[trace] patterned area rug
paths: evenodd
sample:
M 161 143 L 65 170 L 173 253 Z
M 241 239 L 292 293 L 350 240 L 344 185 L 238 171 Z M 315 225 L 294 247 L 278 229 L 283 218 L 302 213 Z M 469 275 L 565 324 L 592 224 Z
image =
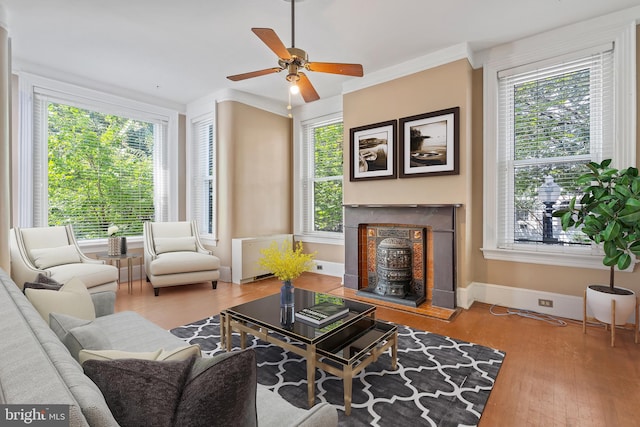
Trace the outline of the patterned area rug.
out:
M 389 351 L 353 378 L 352 412 L 350 416 L 344 415 L 342 380 L 319 369 L 316 373 L 316 402 L 325 401 L 339 408 L 339 426 L 477 426 L 505 355 L 500 351 L 475 344 L 399 325 L 398 369 L 392 372 Z M 247 334 L 249 344 L 256 350 L 258 362 L 258 382 L 271 388 L 297 407 L 307 408 L 306 366 L 304 358 Z M 219 316 L 214 316 L 170 331 L 174 334 L 192 344 L 198 343 L 205 354 L 212 355 L 224 351 L 220 345 L 220 331 Z M 240 336 L 234 333 L 232 343 L 234 348 L 240 348 Z

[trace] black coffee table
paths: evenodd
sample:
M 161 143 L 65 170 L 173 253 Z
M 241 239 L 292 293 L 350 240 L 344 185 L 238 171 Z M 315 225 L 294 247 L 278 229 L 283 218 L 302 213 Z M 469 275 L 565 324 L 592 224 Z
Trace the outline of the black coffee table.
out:
M 391 348 L 392 369 L 396 369 L 397 357 L 397 326 L 375 319 L 375 306 L 334 296 L 295 288 L 294 305 L 296 311 L 311 306 L 327 299 L 340 299 L 349 309 L 349 313 L 344 317 L 329 325 L 320 328 L 298 321 L 290 322 L 282 318 L 279 293 L 233 307 L 221 311 L 222 339 L 227 351 L 231 351 L 231 333 L 236 330 L 241 336 L 241 348 L 245 348 L 247 333 L 305 357 L 307 366 L 308 400 L 310 408 L 315 404 L 315 369 L 318 367 L 343 379 L 344 392 L 345 414 L 350 415 L 353 376 L 377 359 L 379 355 Z M 276 335 L 287 337 L 294 343 L 285 341 Z

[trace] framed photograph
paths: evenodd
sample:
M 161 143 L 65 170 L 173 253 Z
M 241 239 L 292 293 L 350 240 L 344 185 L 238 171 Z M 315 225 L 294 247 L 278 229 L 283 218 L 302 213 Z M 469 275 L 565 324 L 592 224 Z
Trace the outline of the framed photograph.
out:
M 459 107 L 452 108 L 404 118 L 400 118 L 400 139 L 399 160 L 400 177 L 412 177 L 442 175 L 454 175 L 459 173 Z
M 397 120 L 383 122 L 350 129 L 350 181 L 360 180 L 383 179 L 397 178 L 396 165 L 396 151 L 395 138 L 397 130 Z

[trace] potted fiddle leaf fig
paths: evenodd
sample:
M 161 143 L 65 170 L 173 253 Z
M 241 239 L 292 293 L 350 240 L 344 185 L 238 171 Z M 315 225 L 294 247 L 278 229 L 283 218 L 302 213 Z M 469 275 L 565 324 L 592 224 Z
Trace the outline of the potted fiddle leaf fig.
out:
M 635 307 L 636 298 L 633 291 L 615 285 L 614 278 L 615 268 L 627 270 L 635 260 L 635 256 L 640 256 L 640 178 L 637 167 L 630 167 L 620 170 L 610 167 L 611 158 L 600 163 L 592 162 L 587 164 L 589 172 L 579 177 L 577 181 L 584 193 L 580 199 L 573 197 L 568 206 L 554 211 L 552 215 L 560 218 L 563 231 L 572 228 L 581 230 L 592 242 L 603 245 L 604 255 L 602 260 L 604 265 L 610 267 L 609 285 L 589 285 L 587 289 L 587 303 L 597 320 L 608 324 L 612 324 L 611 299 L 616 300 L 615 325 L 625 324 Z

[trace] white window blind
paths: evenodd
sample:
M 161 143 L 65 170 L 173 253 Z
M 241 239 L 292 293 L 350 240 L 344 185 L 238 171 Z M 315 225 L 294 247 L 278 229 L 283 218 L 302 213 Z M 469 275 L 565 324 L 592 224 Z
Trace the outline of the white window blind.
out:
M 146 118 L 138 111 L 131 111 L 130 116 L 123 108 L 115 113 L 113 108 L 104 109 L 83 99 L 74 100 L 71 96 L 56 96 L 44 91 L 34 93 L 33 119 L 34 129 L 33 171 L 34 175 L 33 204 L 35 226 L 72 224 L 79 240 L 105 238 L 107 228 L 113 224 L 121 228 L 123 235 L 132 236 L 142 235 L 142 225 L 145 220 L 166 220 L 168 216 L 168 180 L 165 154 L 167 122 L 156 118 Z
M 550 213 L 579 193 L 576 179 L 587 171 L 585 164 L 591 160 L 596 161 L 611 157 L 613 152 L 614 71 L 613 50 L 610 45 L 606 49 L 577 58 L 536 63 L 498 73 L 498 140 L 497 203 L 498 223 L 497 247 L 505 250 L 526 244 L 529 250 L 546 250 L 552 245 L 558 249 L 588 244 L 582 233 L 573 231 L 563 232 L 557 219 L 549 219 Z M 551 179 L 560 187 L 558 198 L 544 201 L 539 189 Z
M 214 116 L 212 115 L 192 121 L 191 168 L 190 178 L 191 182 L 190 189 L 191 193 L 190 202 L 191 216 L 197 222 L 200 233 L 205 234 L 212 238 L 216 239 L 216 160 L 216 146 Z
M 335 117 L 312 120 L 302 123 L 303 138 L 302 151 L 303 164 L 301 169 L 303 198 L 302 205 L 302 216 L 303 234 L 309 235 L 326 236 L 342 234 L 343 230 L 342 184 L 343 176 L 343 126 L 342 117 Z

